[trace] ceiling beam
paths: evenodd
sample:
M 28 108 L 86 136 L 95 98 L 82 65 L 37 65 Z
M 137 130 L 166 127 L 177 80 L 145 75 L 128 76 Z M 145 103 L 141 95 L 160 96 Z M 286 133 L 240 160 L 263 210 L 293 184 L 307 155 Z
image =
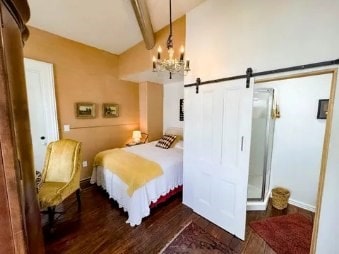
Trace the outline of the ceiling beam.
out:
M 130 0 L 132 4 L 138 23 L 145 43 L 147 49 L 149 50 L 153 48 L 155 44 L 155 38 L 153 29 L 148 10 L 146 2 L 146 0 Z

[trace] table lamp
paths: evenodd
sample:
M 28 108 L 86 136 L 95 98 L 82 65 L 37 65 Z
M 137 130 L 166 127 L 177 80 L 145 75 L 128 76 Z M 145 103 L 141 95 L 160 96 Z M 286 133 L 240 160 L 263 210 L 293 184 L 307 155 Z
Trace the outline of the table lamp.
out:
M 134 130 L 132 136 L 133 142 L 138 143 L 140 142 L 141 136 L 141 131 L 137 130 L 135 132 Z

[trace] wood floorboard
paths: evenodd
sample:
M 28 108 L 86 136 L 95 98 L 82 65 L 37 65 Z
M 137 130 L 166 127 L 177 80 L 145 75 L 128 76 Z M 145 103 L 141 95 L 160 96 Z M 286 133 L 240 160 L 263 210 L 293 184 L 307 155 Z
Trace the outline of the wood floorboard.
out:
M 117 203 L 109 199 L 107 193 L 98 187 L 93 186 L 86 189 L 81 192 L 82 208 L 80 212 L 77 211 L 76 199 L 75 195 L 70 197 L 61 205 L 56 209 L 59 211 L 64 211 L 56 222 L 52 233 L 47 232 L 47 216 L 43 214 L 42 221 L 44 227 L 45 245 L 46 253 L 73 253 L 77 254 L 98 253 L 108 254 L 117 253 L 157 253 L 184 227 L 191 222 L 195 223 L 226 245 L 227 245 L 237 253 L 275 254 L 275 252 L 248 226 L 250 222 L 262 219 L 268 217 L 277 216 L 290 213 L 302 213 L 313 220 L 314 216 L 313 213 L 290 205 L 282 211 L 275 209 L 269 204 L 267 211 L 253 211 L 247 212 L 246 233 L 246 240 L 242 241 L 207 220 L 196 214 L 189 208 L 182 204 L 181 196 L 179 195 L 151 210 L 151 215 L 143 220 L 142 224 L 136 227 L 131 227 L 125 223 L 128 215 L 119 208 Z

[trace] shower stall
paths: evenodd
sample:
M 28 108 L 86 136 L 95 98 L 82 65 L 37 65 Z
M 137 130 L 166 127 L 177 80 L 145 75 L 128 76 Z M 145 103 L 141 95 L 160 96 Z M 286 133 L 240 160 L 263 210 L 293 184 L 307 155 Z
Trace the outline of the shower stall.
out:
M 270 88 L 261 88 L 259 89 L 254 89 L 253 104 L 252 129 L 250 156 L 250 165 L 249 170 L 247 210 L 264 210 L 266 209 L 269 197 L 269 191 L 271 167 L 272 150 L 275 119 L 273 112 L 274 94 L 274 89 Z

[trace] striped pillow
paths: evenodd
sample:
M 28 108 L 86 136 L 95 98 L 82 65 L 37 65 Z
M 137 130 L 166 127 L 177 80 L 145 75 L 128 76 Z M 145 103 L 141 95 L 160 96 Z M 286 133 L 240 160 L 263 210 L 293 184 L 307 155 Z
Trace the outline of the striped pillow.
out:
M 176 137 L 175 135 L 166 134 L 157 142 L 156 147 L 160 147 L 161 148 L 166 149 L 170 148 L 171 144 L 175 141 Z

